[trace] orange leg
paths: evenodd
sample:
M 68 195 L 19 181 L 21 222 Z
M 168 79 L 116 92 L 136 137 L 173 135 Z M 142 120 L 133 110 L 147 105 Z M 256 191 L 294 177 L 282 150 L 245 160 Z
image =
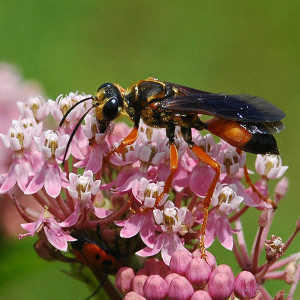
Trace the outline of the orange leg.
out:
M 156 201 L 155 206 L 158 206 L 159 203 L 163 198 L 166 194 L 168 194 L 171 188 L 173 179 L 176 172 L 178 168 L 178 154 L 177 149 L 174 143 L 171 143 L 170 146 L 170 173 L 165 183 L 163 192 L 157 197 Z
M 118 147 L 113 149 L 110 153 L 109 155 L 113 154 L 114 153 L 124 153 L 124 148 L 129 145 L 131 145 L 137 140 L 138 136 L 138 127 L 134 127 L 127 137 L 126 137 L 123 139 Z
M 201 253 L 203 258 L 206 259 L 205 246 L 205 235 L 208 216 L 208 211 L 214 191 L 221 173 L 220 169 L 220 165 L 206 153 L 203 149 L 198 146 L 194 144 L 190 144 L 190 147 L 193 152 L 198 158 L 200 160 L 215 170 L 216 173 L 209 187 L 206 195 L 203 201 L 203 215 L 204 213 L 203 221 L 200 233 L 201 237 L 200 238 L 200 247 Z
M 257 190 L 252 181 L 249 174 L 248 169 L 246 165 L 245 164 L 243 168 L 246 181 L 249 185 L 253 191 L 254 192 L 258 195 L 258 197 L 264 201 L 265 202 L 272 205 L 272 206 L 274 210 L 278 207 L 277 206 L 274 202 L 274 201 L 264 196 Z M 243 153 L 241 152 L 243 151 L 237 148 L 237 153 L 239 154 Z
M 244 173 L 246 181 L 252 189 L 258 196 L 261 199 L 265 202 L 272 205 L 272 206 L 274 210 L 278 207 L 277 206 L 274 202 L 274 201 L 262 195 L 256 188 L 251 179 L 249 175 L 247 166 L 246 165 L 242 168 L 244 169 Z

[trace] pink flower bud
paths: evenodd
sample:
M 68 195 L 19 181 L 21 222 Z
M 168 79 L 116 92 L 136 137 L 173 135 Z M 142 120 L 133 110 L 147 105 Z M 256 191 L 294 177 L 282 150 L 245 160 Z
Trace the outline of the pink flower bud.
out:
M 181 275 L 184 275 L 188 264 L 192 259 L 192 256 L 186 251 L 182 250 L 178 250 L 174 252 L 171 258 L 170 265 L 170 269 L 171 271 Z
M 169 267 L 162 261 L 158 261 L 156 262 L 155 262 L 150 270 L 150 274 L 148 275 L 159 275 L 163 278 L 165 278 L 170 272 Z
M 206 251 L 208 266 L 209 264 L 212 270 L 217 266 L 216 260 L 214 256 L 214 255 L 207 251 Z M 202 259 L 202 256 L 201 251 L 202 250 L 199 249 L 195 250 L 192 254 L 192 256 L 193 258 Z
M 167 283 L 161 276 L 157 275 L 152 275 L 147 278 L 147 279 L 144 285 L 144 287 L 143 291 L 146 298 L 146 299 L 151 300 L 158 300 L 163 299 L 167 296 L 169 289 L 169 287 Z
M 211 267 L 202 259 L 192 259 L 187 266 L 185 275 L 186 277 L 193 286 L 197 288 L 203 288 L 207 283 L 211 274 Z
M 175 273 L 170 273 L 165 279 L 165 280 L 168 284 L 169 285 L 170 285 L 172 280 L 177 277 L 181 277 L 179 274 Z
M 149 258 L 151 259 L 147 259 L 144 264 L 143 266 L 143 270 L 144 268 L 148 273 L 149 276 L 151 269 L 152 269 L 154 264 L 159 261 L 157 258 Z
M 125 295 L 124 300 L 147 300 L 147 299 L 135 292 L 132 291 L 130 292 L 129 293 Z
M 149 275 L 149 271 L 147 269 L 143 268 L 139 270 L 138 270 L 136 275 L 144 275 L 148 276 Z
M 119 269 L 116 275 L 116 279 L 115 284 L 118 290 L 125 294 L 132 290 L 132 284 L 134 276 L 135 276 L 134 273 L 133 269 L 128 267 L 121 267 L 123 268 Z
M 185 277 L 181 276 L 180 277 L 176 277 L 171 281 L 169 291 L 168 296 L 170 300 L 185 300 L 190 299 L 194 292 L 194 290 L 191 284 Z
M 235 284 L 235 281 L 233 273 L 230 267 L 226 265 L 220 265 L 213 271 L 210 277 L 210 279 L 208 283 L 208 289 L 210 296 L 214 299 L 219 300 L 226 299 L 233 293 Z
M 260 215 L 258 223 L 260 227 L 266 227 L 268 225 L 269 221 L 269 215 L 268 210 L 269 209 L 265 208 Z
M 197 290 L 199 291 L 196 291 L 190 299 L 191 300 L 212 300 L 212 299 L 209 294 L 205 291 L 201 290 Z
M 285 291 L 283 290 L 281 290 L 277 292 L 274 298 L 274 300 L 284 300 L 285 298 Z
M 144 292 L 143 291 L 144 285 L 148 277 L 149 276 L 143 275 L 139 275 L 134 277 L 132 285 L 132 290 L 140 295 L 144 296 Z
M 257 293 L 257 285 L 256 280 L 253 274 L 247 271 L 242 271 L 242 272 L 238 274 L 235 280 L 235 294 L 237 298 L 242 299 L 251 299 L 255 297 Z
M 275 188 L 275 193 L 281 198 L 285 196 L 287 192 L 289 184 L 288 178 L 287 177 L 283 177 L 277 184 Z

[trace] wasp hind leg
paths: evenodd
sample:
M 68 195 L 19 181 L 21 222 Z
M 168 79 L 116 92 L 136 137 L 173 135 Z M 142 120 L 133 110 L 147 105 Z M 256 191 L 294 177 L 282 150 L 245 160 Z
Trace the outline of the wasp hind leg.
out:
M 214 192 L 221 172 L 219 163 L 218 163 L 212 158 L 200 147 L 195 144 L 192 140 L 191 128 L 181 128 L 182 135 L 184 139 L 187 143 L 192 152 L 196 155 L 198 159 L 209 166 L 214 169 L 215 175 L 209 187 L 206 195 L 203 201 L 203 220 L 200 233 L 200 247 L 202 258 L 206 259 L 205 244 L 205 240 L 206 228 L 208 216 L 208 211 L 211 201 Z
M 172 186 L 173 179 L 178 168 L 178 153 L 174 140 L 175 126 L 173 125 L 169 125 L 171 126 L 166 129 L 167 136 L 169 140 L 170 146 L 170 173 L 165 182 L 164 189 L 162 193 L 157 197 L 155 204 L 155 206 L 159 206 L 159 204 L 164 197 L 169 194 L 170 190 Z
M 258 197 L 266 203 L 271 205 L 274 210 L 277 209 L 277 206 L 275 202 L 271 199 L 270 198 L 266 197 L 259 192 L 252 181 L 249 174 L 248 169 L 246 165 L 244 165 L 243 170 L 244 170 L 244 174 L 246 182 L 248 183 L 254 193 L 256 193 Z M 236 149 L 237 153 L 241 154 L 242 152 L 242 150 L 238 149 L 238 148 Z

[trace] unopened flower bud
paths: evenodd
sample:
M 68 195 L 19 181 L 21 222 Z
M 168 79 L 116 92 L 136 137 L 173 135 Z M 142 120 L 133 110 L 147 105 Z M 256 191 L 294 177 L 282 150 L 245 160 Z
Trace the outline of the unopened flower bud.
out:
M 206 259 L 208 264 L 211 268 L 213 270 L 217 265 L 216 260 L 213 254 L 212 254 L 208 251 L 206 251 Z M 202 251 L 199 249 L 195 250 L 192 254 L 192 257 L 195 259 L 202 259 Z
M 185 275 L 186 277 L 192 285 L 196 288 L 203 288 L 207 283 L 211 274 L 211 267 L 202 259 L 192 259 L 187 266 Z
M 232 271 L 230 267 L 225 265 L 221 265 L 215 268 L 210 277 L 210 279 L 208 283 L 208 289 L 209 293 L 213 299 L 226 299 L 233 293 L 235 285 L 235 279 Z
M 149 276 L 143 275 L 138 275 L 134 277 L 132 285 L 132 290 L 142 296 L 144 296 L 144 292 L 143 291 L 144 285 L 148 277 Z
M 179 274 L 175 273 L 170 273 L 170 274 L 166 276 L 165 280 L 168 284 L 169 286 L 171 282 L 174 278 L 178 277 L 181 277 Z
M 143 291 L 146 299 L 150 300 L 154 299 L 157 300 L 164 299 L 168 294 L 169 289 L 169 285 L 167 283 L 161 276 L 157 275 L 152 275 L 147 278 L 147 279 L 144 285 L 144 287 Z
M 132 290 L 132 284 L 134 276 L 135 276 L 134 273 L 133 269 L 128 267 L 121 267 L 123 268 L 119 269 L 116 275 L 116 279 L 115 284 L 118 289 L 123 293 L 127 293 Z
M 293 260 L 294 261 L 289 262 L 284 269 L 286 273 L 285 274 L 285 279 L 286 283 L 291 284 L 294 282 L 295 276 L 297 265 L 297 261 Z
M 260 227 L 264 227 L 263 228 L 267 226 L 269 221 L 269 218 L 268 209 L 265 208 L 260 215 L 258 223 Z
M 281 198 L 285 196 L 287 192 L 288 188 L 289 182 L 287 177 L 283 177 L 277 184 L 275 188 L 275 194 L 279 196 Z
M 172 300 L 185 300 L 190 299 L 194 292 L 194 290 L 191 284 L 185 277 L 181 276 L 180 277 L 176 277 L 171 281 L 169 290 L 168 297 Z
M 190 300 L 212 300 L 212 299 L 209 294 L 205 291 L 201 290 L 197 290 L 199 291 L 196 291 L 193 295 Z
M 277 292 L 274 298 L 274 300 L 284 300 L 285 298 L 285 291 L 283 290 L 281 290 Z
M 244 299 L 242 300 L 250 299 L 254 298 L 256 296 L 257 292 L 257 283 L 255 278 L 253 274 L 247 271 L 242 271 L 242 272 L 238 274 L 235 280 L 235 294 L 238 299 Z
M 150 271 L 150 274 L 148 275 L 159 275 L 163 278 L 165 278 L 170 272 L 169 267 L 162 261 L 157 261 L 153 266 Z
M 137 293 L 133 291 L 129 292 L 129 293 L 125 295 L 124 300 L 147 300 L 147 299 Z
M 170 269 L 171 271 L 181 275 L 183 275 L 185 274 L 188 263 L 192 260 L 192 256 L 186 251 L 182 250 L 178 250 L 174 252 L 171 258 L 170 265 Z

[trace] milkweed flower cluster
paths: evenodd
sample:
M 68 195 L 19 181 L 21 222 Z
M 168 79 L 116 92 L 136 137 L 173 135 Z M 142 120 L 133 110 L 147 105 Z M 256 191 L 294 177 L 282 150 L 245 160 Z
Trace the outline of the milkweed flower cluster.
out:
M 68 251 L 72 252 L 71 244 L 77 240 L 77 233 L 84 233 L 91 240 L 95 237 L 101 248 L 117 258 L 125 266 L 117 273 L 116 286 L 126 299 L 226 299 L 235 296 L 240 299 L 273 299 L 262 284 L 268 279 L 282 279 L 292 285 L 288 296 L 291 300 L 299 279 L 300 267 L 300 252 L 281 259 L 300 228 L 300 222 L 297 223 L 295 231 L 285 243 L 278 237 L 269 233 L 274 213 L 273 207 L 262 199 L 271 195 L 276 205 L 285 196 L 288 186 L 287 178 L 283 176 L 287 169 L 277 155 L 257 155 L 255 170 L 260 176 L 252 188 L 247 187 L 244 176 L 246 153 L 241 153 L 224 141 L 216 142 L 210 134 L 203 135 L 193 130 L 193 141 L 221 165 L 221 175 L 213 195 L 207 222 L 205 241 L 206 249 L 217 240 L 228 251 L 233 251 L 241 270 L 235 277 L 229 265 L 215 263 L 217 259 L 209 252 L 205 258 L 197 249 L 203 220 L 202 203 L 215 172 L 196 158 L 182 138 L 178 130 L 174 136 L 179 158 L 179 165 L 172 184 L 172 191 L 157 202 L 157 198 L 162 192 L 170 171 L 169 152 L 169 143 L 164 129 L 151 128 L 141 122 L 137 141 L 120 154 L 112 152 L 129 133 L 131 128 L 125 123 L 111 123 L 103 133 L 92 110 L 86 116 L 83 123 L 78 126 L 82 116 L 91 106 L 91 100 L 82 103 L 69 113 L 63 125 L 57 126 L 64 114 L 76 103 L 90 95 L 70 93 L 49 101 L 39 97 L 18 104 L 20 115 L 12 122 L 8 132 L 0 135 L 4 146 L 11 152 L 11 163 L 0 179 L 0 193 L 13 202 L 26 223 L 20 225 L 27 232 L 20 234 L 20 239 L 29 236 L 38 236 L 36 250 L 41 257 L 73 263 L 77 261 L 63 254 Z M 250 254 L 246 247 L 241 217 L 248 213 L 249 208 L 261 211 L 257 234 Z M 33 203 L 39 203 L 39 209 L 20 203 L 13 193 L 18 188 Z M 268 181 L 279 179 L 273 194 L 268 187 Z M 100 267 L 89 264 L 95 275 L 102 273 Z M 46 121 L 49 116 L 57 122 L 49 127 Z M 111 294 L 112 285 L 103 283 L 107 293 Z M 260 265 L 259 258 L 265 251 L 266 261 Z M 72 142 L 67 150 L 67 144 L 72 134 Z

